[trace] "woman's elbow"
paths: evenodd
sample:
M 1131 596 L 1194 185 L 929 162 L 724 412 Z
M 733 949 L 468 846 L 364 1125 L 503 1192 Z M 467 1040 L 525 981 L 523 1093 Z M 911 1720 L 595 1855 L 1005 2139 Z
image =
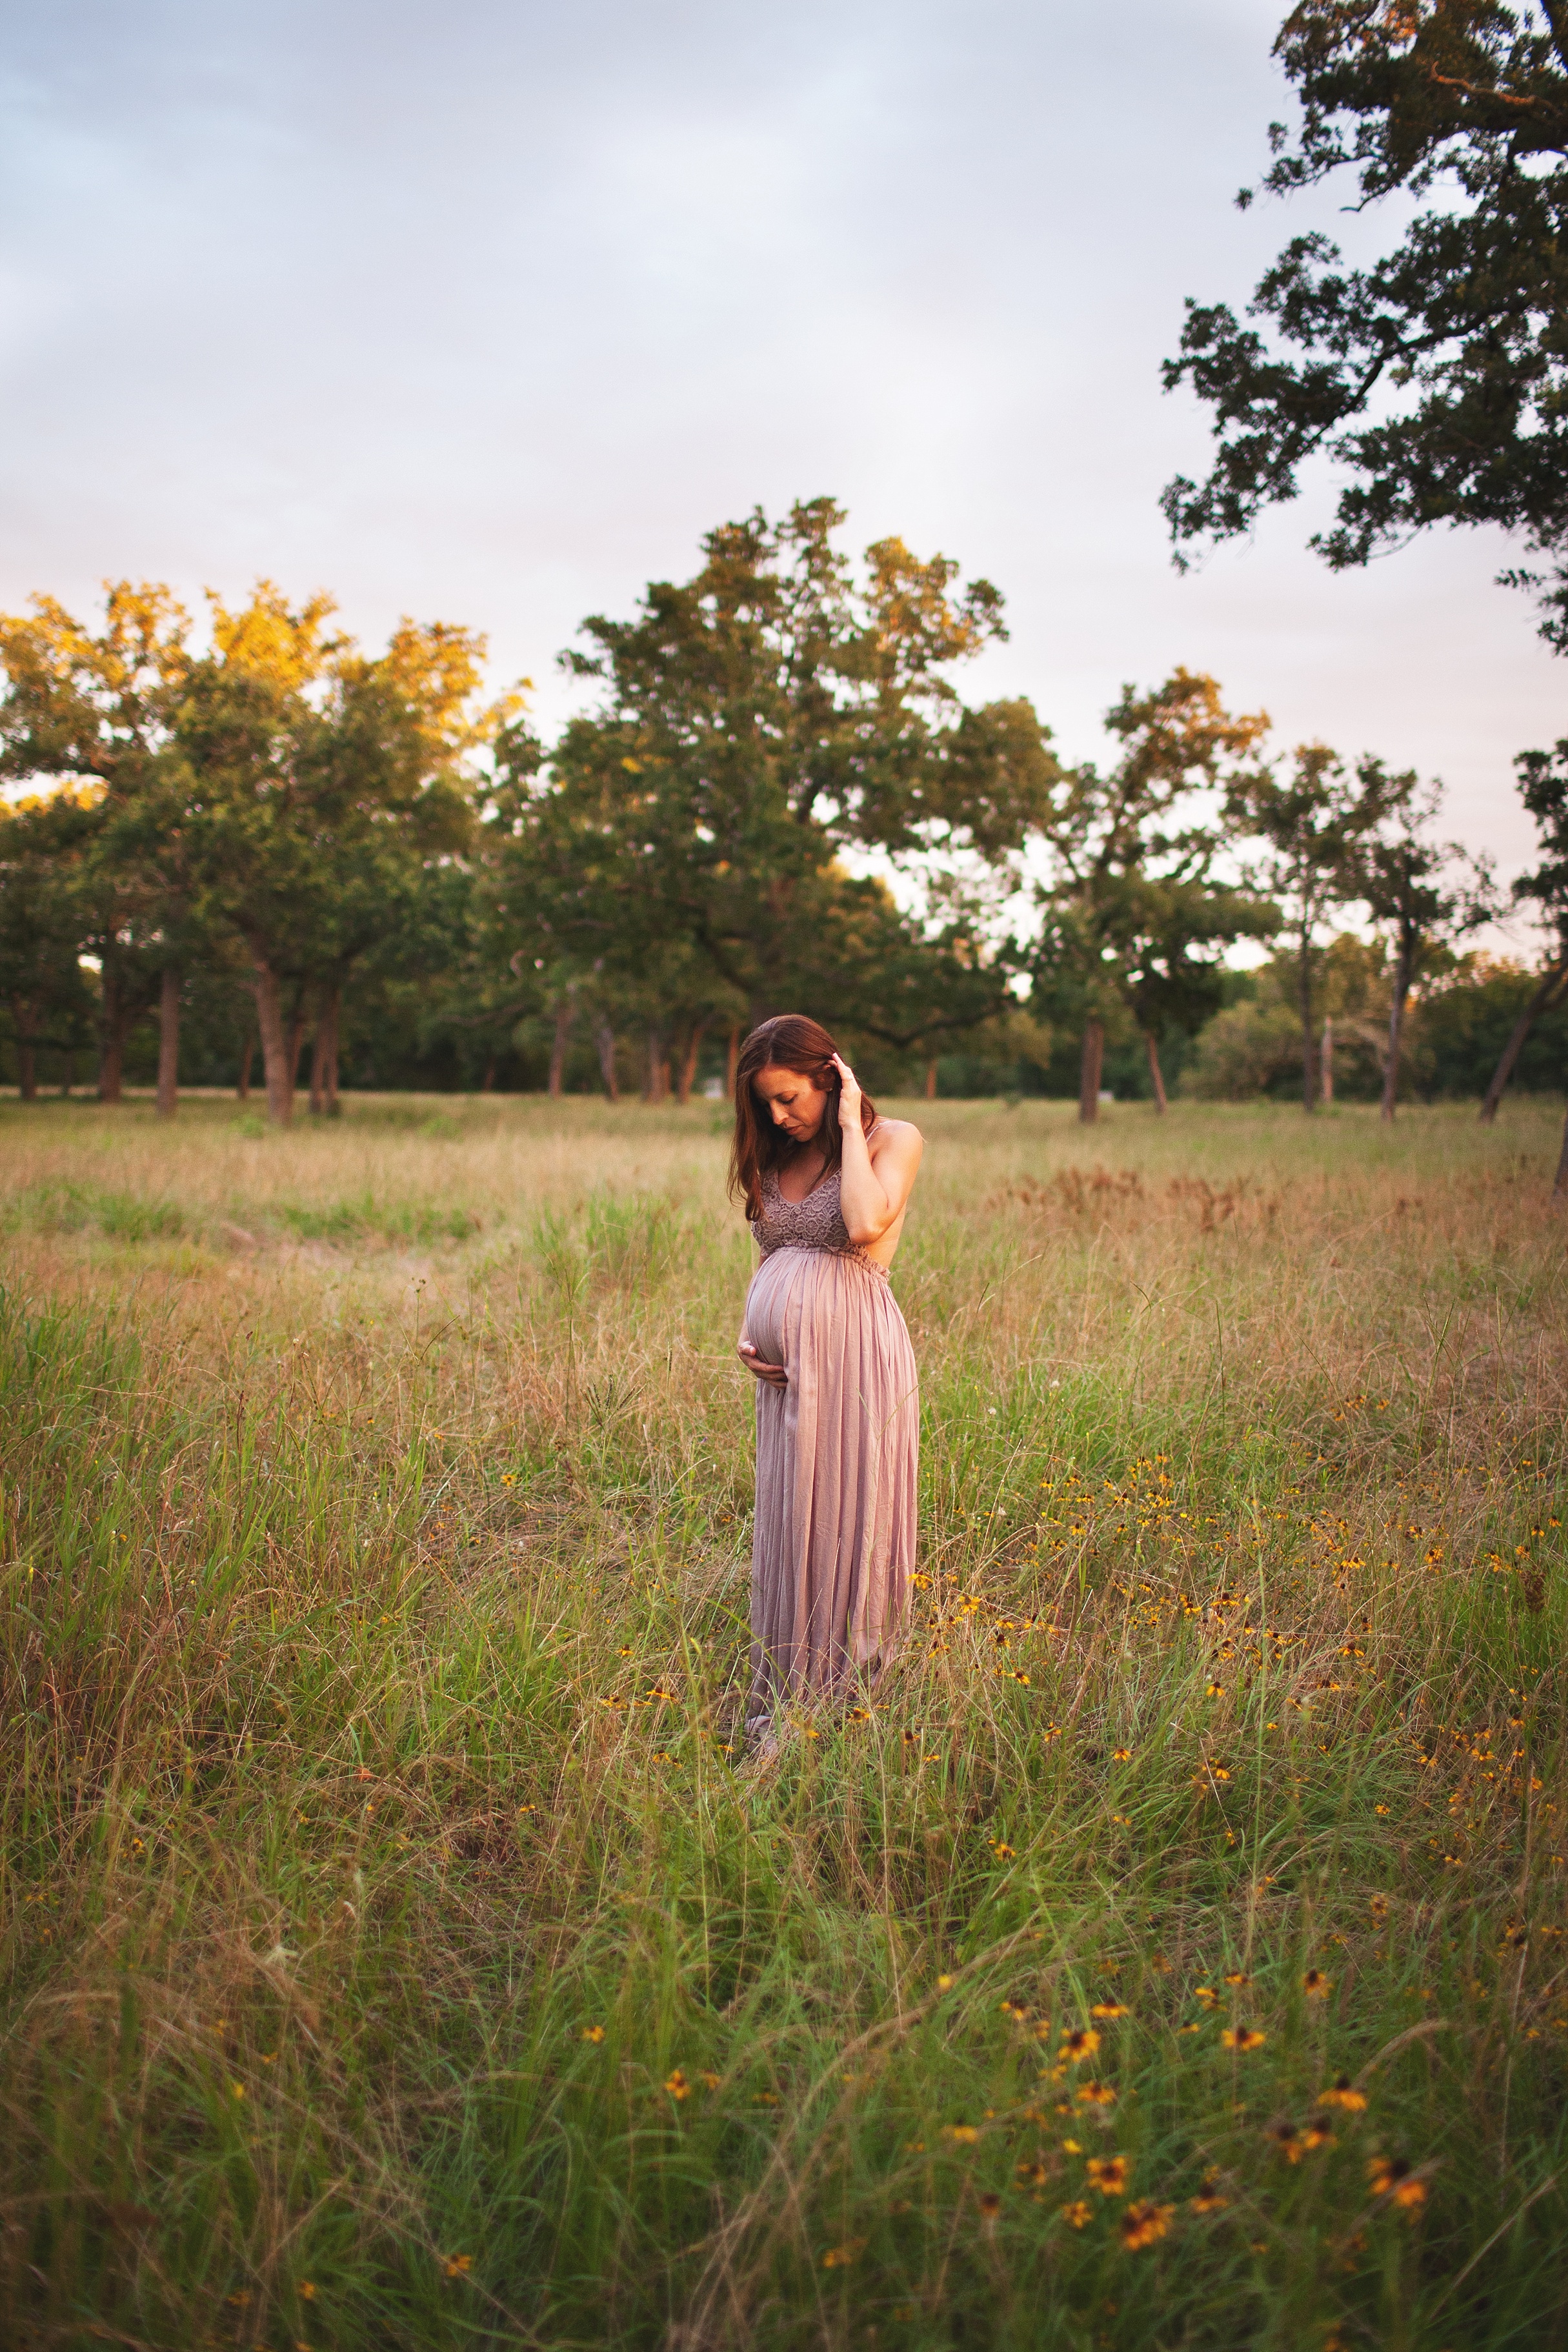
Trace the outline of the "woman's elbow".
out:
M 892 1215 L 878 1219 L 851 1222 L 846 1219 L 846 1230 L 852 1244 L 859 1247 L 869 1246 L 881 1239 L 896 1220 Z

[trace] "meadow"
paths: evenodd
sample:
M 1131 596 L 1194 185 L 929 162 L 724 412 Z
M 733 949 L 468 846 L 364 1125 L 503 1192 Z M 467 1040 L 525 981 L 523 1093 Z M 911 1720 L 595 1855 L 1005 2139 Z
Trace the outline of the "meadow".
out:
M 922 1555 L 908 1643 L 862 1706 L 801 1714 L 774 1768 L 743 1763 L 752 1394 L 733 1355 L 751 1246 L 723 1192 L 724 1107 L 357 1097 L 340 1120 L 275 1134 L 230 1100 L 195 1098 L 163 1129 L 145 1104 L 0 1103 L 0 1577 L 5 1685 L 0 2336 L 16 2347 L 1184 2347 L 1476 2352 L 1564 2341 L 1568 2018 L 1563 1531 L 1568 1223 L 1547 1205 L 1562 1107 L 1516 1101 L 1485 1131 L 1468 1106 L 1304 1118 L 1289 1106 L 1118 1106 L 1091 1131 L 1058 1103 L 918 1105 L 930 1147 L 894 1279 L 922 1370 Z

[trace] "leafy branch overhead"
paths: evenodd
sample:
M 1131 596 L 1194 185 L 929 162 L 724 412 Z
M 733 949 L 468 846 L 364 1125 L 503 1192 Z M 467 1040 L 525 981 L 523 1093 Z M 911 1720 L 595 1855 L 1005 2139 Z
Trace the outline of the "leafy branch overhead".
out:
M 1332 525 L 1310 541 L 1334 570 L 1352 567 L 1432 526 L 1499 526 L 1520 542 L 1527 561 L 1501 576 L 1538 593 L 1547 641 L 1568 651 L 1568 5 L 1558 0 L 1514 8 L 1478 0 L 1306 0 L 1286 18 L 1274 51 L 1301 100 L 1297 130 L 1276 123 L 1264 192 L 1284 198 L 1345 176 L 1353 180 L 1355 213 L 1401 195 L 1423 205 L 1392 249 L 1365 268 L 1346 265 L 1340 247 L 1317 228 L 1292 238 L 1256 288 L 1245 324 L 1227 304 L 1188 302 L 1179 356 L 1163 363 L 1167 390 L 1187 383 L 1211 411 L 1218 454 L 1205 481 L 1177 476 L 1163 495 L 1177 557 L 1248 531 L 1266 509 L 1298 496 L 1303 466 L 1323 454 L 1345 473 Z

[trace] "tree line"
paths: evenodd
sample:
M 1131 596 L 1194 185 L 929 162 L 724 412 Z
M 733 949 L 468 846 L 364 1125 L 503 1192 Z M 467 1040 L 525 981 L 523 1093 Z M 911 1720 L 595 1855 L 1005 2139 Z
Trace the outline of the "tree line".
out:
M 1437 839 L 1436 787 L 1315 743 L 1273 756 L 1262 714 L 1230 714 L 1213 679 L 1189 671 L 1123 694 L 1107 717 L 1110 761 L 1068 767 L 1026 699 L 966 704 L 953 678 L 1006 628 L 997 591 L 888 539 L 849 564 L 828 499 L 712 531 L 691 580 L 654 583 L 629 619 L 592 618 L 569 661 L 592 705 L 546 747 L 517 695 L 484 701 L 481 640 L 464 629 L 405 623 L 376 656 L 338 632 L 324 597 L 296 609 L 267 584 L 235 612 L 215 601 L 203 639 L 164 589 L 118 585 L 92 626 L 45 598 L 1 626 L 0 1003 L 24 1095 L 42 1047 L 94 1036 L 100 1094 L 116 1097 L 128 1036 L 157 1012 L 160 1110 L 174 1111 L 182 1019 L 210 1034 L 242 1007 L 241 1086 L 259 1044 L 271 1118 L 288 1120 L 307 1044 L 312 1109 L 334 1108 L 342 1023 L 353 1008 L 476 1045 L 492 1068 L 519 1036 L 545 1034 L 552 1091 L 591 1053 L 614 1095 L 636 1050 L 645 1094 L 688 1093 L 703 1059 L 781 1003 L 808 1004 L 872 1052 L 925 1066 L 1025 1019 L 1077 1035 L 1080 1116 L 1096 1117 L 1107 1046 L 1136 1037 L 1158 1108 L 1171 1054 L 1223 1016 L 1239 943 L 1273 944 L 1267 1027 L 1289 1016 L 1308 1111 L 1324 1097 L 1324 937 L 1349 914 L 1381 937 L 1388 980 L 1379 1054 L 1384 1114 L 1394 1115 L 1410 1000 L 1500 902 L 1490 873 Z M 1358 214 L 1396 198 L 1399 240 L 1370 266 L 1352 268 L 1320 229 L 1292 236 L 1258 282 L 1244 320 L 1226 302 L 1191 303 L 1166 387 L 1188 386 L 1209 409 L 1217 446 L 1206 479 L 1174 478 L 1163 496 L 1175 554 L 1244 533 L 1322 459 L 1344 478 L 1333 524 L 1311 543 L 1341 569 L 1435 527 L 1502 527 L 1526 558 L 1502 578 L 1535 591 L 1547 642 L 1568 650 L 1567 343 L 1568 12 L 1440 0 L 1297 0 L 1274 46 L 1300 116 L 1272 127 L 1262 195 L 1287 202 L 1350 174 Z M 1516 762 L 1541 851 L 1512 893 L 1549 940 L 1490 1076 L 1483 1117 L 1568 995 L 1568 739 Z
M 1237 943 L 1272 944 L 1295 1006 L 1304 1109 L 1321 1102 L 1323 943 L 1349 909 L 1384 938 L 1391 981 L 1382 1108 L 1394 1116 L 1411 994 L 1500 903 L 1488 866 L 1437 835 L 1437 788 L 1369 756 L 1351 764 L 1320 743 L 1272 753 L 1266 714 L 1230 712 L 1214 678 L 1181 667 L 1152 688 L 1127 688 L 1105 717 L 1110 759 L 1068 766 L 1029 700 L 964 701 L 954 677 L 1006 630 L 999 591 L 887 539 L 853 563 L 841 551 L 842 509 L 819 499 L 714 530 L 689 580 L 651 583 L 630 618 L 590 617 L 566 662 L 588 704 L 547 746 L 530 721 L 523 689 L 486 698 L 483 639 L 462 627 L 404 621 L 380 654 L 356 646 L 321 594 L 296 607 L 268 583 L 235 608 L 214 598 L 203 632 L 164 587 L 117 583 L 90 624 L 46 596 L 0 625 L 0 995 L 22 1096 L 35 1094 L 39 1048 L 92 1034 L 101 1097 L 118 1099 L 132 1029 L 156 1019 L 159 1111 L 176 1109 L 182 1020 L 238 1006 L 249 1054 L 258 1045 L 269 1118 L 290 1119 L 306 1051 L 311 1111 L 334 1112 L 345 1003 L 395 985 L 416 992 L 416 1015 L 500 1051 L 523 1025 L 547 1035 L 552 1093 L 589 1041 L 606 1092 L 618 1094 L 633 1043 L 647 1097 L 687 1096 L 702 1061 L 773 1010 L 802 1004 L 903 1064 L 924 1065 L 1018 1016 L 1077 1036 L 1080 1118 L 1098 1117 L 1107 1036 L 1139 1038 L 1157 1109 L 1164 1107 L 1163 1057 L 1220 1009 Z M 1544 918 L 1555 943 L 1493 1088 L 1493 1107 L 1533 1020 L 1568 988 L 1568 744 L 1519 762 L 1542 856 L 1513 893 Z

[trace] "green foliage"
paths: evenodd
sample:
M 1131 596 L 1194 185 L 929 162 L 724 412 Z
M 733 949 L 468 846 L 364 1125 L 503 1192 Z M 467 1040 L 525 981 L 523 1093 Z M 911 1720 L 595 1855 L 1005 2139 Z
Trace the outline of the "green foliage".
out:
M 8 1013 L 16 1054 L 18 1085 L 25 1099 L 36 1092 L 37 1055 L 41 1046 L 74 1047 L 88 1032 L 91 1004 L 79 960 L 81 914 L 77 885 L 100 821 L 93 803 L 72 793 L 8 805 L 0 802 L 0 1003 Z
M 1463 958 L 1449 977 L 1438 980 L 1418 1003 L 1415 1024 L 1425 1066 L 1423 1091 L 1471 1098 L 1483 1093 L 1518 1018 L 1534 993 L 1536 980 L 1519 966 L 1481 958 Z M 1516 1069 L 1515 1083 L 1527 1091 L 1562 1093 L 1568 1076 L 1568 1004 L 1560 1003 L 1540 1015 L 1525 1042 Z
M 960 703 L 945 672 L 1002 634 L 1000 596 L 984 581 L 955 595 L 956 566 L 942 557 L 921 562 L 895 540 L 869 548 L 859 583 L 832 542 L 843 512 L 825 499 L 795 506 L 778 525 L 760 514 L 707 535 L 702 569 L 687 583 L 653 583 L 636 618 L 584 624 L 592 650 L 570 657 L 575 674 L 602 687 L 600 709 L 570 723 L 546 760 L 526 732 L 506 739 L 487 837 L 491 918 L 515 971 L 536 972 L 547 1002 L 567 1020 L 617 1005 L 649 1029 L 655 1066 L 677 1041 L 684 1060 L 709 1024 L 736 1025 L 798 1000 L 904 1044 L 973 1024 L 998 1008 L 1005 978 L 963 897 L 922 924 L 906 921 L 881 883 L 852 877 L 838 860 L 845 848 L 876 849 L 896 860 L 965 857 L 997 865 L 1020 849 L 1058 771 L 1033 709 L 1016 701 L 972 711 Z
M 1159 1041 L 1168 1031 L 1195 1031 L 1220 1002 L 1223 948 L 1271 929 L 1273 909 L 1252 894 L 1215 881 L 1214 864 L 1226 845 L 1226 830 L 1205 809 L 1204 798 L 1238 788 L 1268 724 L 1262 713 L 1233 718 L 1224 709 L 1215 680 L 1178 668 L 1157 690 L 1141 696 L 1130 686 L 1106 717 L 1107 729 L 1123 746 L 1121 758 L 1108 777 L 1088 764 L 1063 779 L 1040 825 L 1053 870 L 1039 893 L 1044 920 L 1033 959 L 1035 998 L 1048 1017 L 1127 1024 Z
M 48 599 L 36 599 L 31 616 L 0 621 L 0 772 L 62 793 L 56 825 L 74 824 L 81 837 L 58 856 L 64 968 L 90 950 L 100 969 L 100 1090 L 117 1098 L 127 1033 L 163 992 L 163 976 L 199 965 L 231 988 L 237 963 L 246 970 L 262 1034 L 272 1116 L 287 1118 L 294 1087 L 289 1024 L 315 1012 L 318 1051 L 331 1078 L 339 1008 L 348 977 L 376 949 L 417 968 L 416 919 L 433 863 L 463 848 L 472 818 L 463 761 L 510 706 L 478 719 L 471 709 L 482 646 L 465 631 L 402 622 L 379 658 L 326 634 L 331 601 L 319 596 L 296 612 L 264 581 L 247 605 L 232 613 L 214 599 L 212 648 L 193 652 L 188 614 L 162 588 L 111 584 L 96 635 Z M 0 938 L 26 953 L 24 916 L 0 905 Z M 38 1023 L 34 999 L 10 991 L 16 1036 Z M 179 987 L 163 1017 L 177 1020 Z
M 1358 898 L 1398 934 L 1413 978 L 1428 949 L 1458 936 L 1482 901 L 1436 869 L 1447 852 L 1389 824 L 1416 786 L 1366 759 L 1352 783 L 1323 746 L 1305 746 L 1285 782 L 1261 754 L 1265 719 L 1227 714 L 1215 680 L 1182 668 L 1149 693 L 1128 688 L 1106 718 L 1121 753 L 1111 770 L 1062 770 L 1026 701 L 965 706 L 949 673 L 1004 633 L 997 591 L 887 540 L 852 566 L 836 546 L 842 511 L 822 499 L 710 532 L 691 581 L 654 583 L 630 620 L 591 619 L 573 667 L 601 698 L 546 748 L 523 719 L 521 695 L 480 702 L 481 639 L 450 625 L 402 623 L 375 656 L 332 631 L 330 598 L 293 606 L 265 580 L 234 610 L 214 598 L 205 649 L 165 589 L 114 583 L 94 628 L 40 598 L 27 617 L 0 620 L 0 772 L 42 789 L 0 812 L 0 1043 L 25 1092 L 63 1077 L 96 1027 L 101 1098 L 157 1076 L 161 1114 L 174 1110 L 176 1083 L 248 1085 L 259 1040 L 269 1121 L 287 1124 L 307 1037 L 312 1110 L 336 1112 L 340 1060 L 359 1086 L 642 1090 L 652 1102 L 721 1079 L 737 1034 L 792 1001 L 830 1020 L 873 1086 L 1065 1086 L 1068 1030 L 1085 1040 L 1078 1084 L 1089 1116 L 1106 1076 L 1121 1094 L 1161 1088 L 1233 985 L 1224 958 L 1238 939 L 1272 936 L 1283 896 L 1297 939 L 1306 1095 L 1323 919 Z M 1552 915 L 1562 761 L 1543 751 L 1521 759 L 1521 789 L 1542 828 L 1543 864 L 1520 888 Z M 1029 899 L 1038 926 L 1027 945 L 1006 931 Z M 1261 842 L 1259 869 L 1238 878 L 1236 856 Z M 1025 1020 L 1039 1034 L 1009 1050 L 997 1042 Z
M 1338 247 L 1319 231 L 1292 238 L 1257 287 L 1249 310 L 1274 330 L 1275 345 L 1224 305 L 1188 304 L 1179 358 L 1163 366 L 1167 390 L 1186 381 L 1213 411 L 1219 452 L 1206 482 L 1176 477 L 1163 497 L 1176 547 L 1246 533 L 1265 507 L 1297 496 L 1300 467 L 1324 450 L 1349 472 L 1333 527 L 1310 541 L 1334 569 L 1356 565 L 1432 525 L 1502 526 L 1547 565 L 1503 576 L 1542 592 L 1542 633 L 1559 651 L 1568 645 L 1563 320 L 1568 297 L 1563 231 L 1568 184 L 1568 21 L 1557 0 L 1512 8 L 1489 0 L 1301 0 L 1286 19 L 1274 48 L 1303 106 L 1297 137 L 1275 124 L 1267 192 L 1285 196 L 1353 173 L 1359 210 L 1400 194 L 1419 202 L 1445 184 L 1450 202 L 1415 215 L 1395 247 L 1368 268 L 1345 268 Z
M 1540 864 L 1516 878 L 1512 890 L 1517 904 L 1535 906 L 1556 940 L 1556 961 L 1568 965 L 1568 739 L 1561 739 L 1551 751 L 1532 751 L 1520 754 L 1516 761 L 1521 798 L 1537 826 Z
M 1370 886 L 1367 866 L 1378 832 L 1407 804 L 1416 784 L 1413 771 L 1392 778 L 1377 760 L 1363 759 L 1352 776 L 1330 747 L 1316 742 L 1298 748 L 1292 772 L 1284 780 L 1267 769 L 1237 780 L 1229 795 L 1237 831 L 1257 844 L 1258 878 L 1281 903 L 1282 928 L 1290 934 L 1303 1107 L 1311 1112 L 1319 1098 L 1320 1073 L 1316 1055 L 1321 929 L 1331 914 L 1363 896 Z
M 1300 1093 L 1301 1039 L 1297 958 L 1289 952 L 1270 958 L 1250 974 L 1247 997 L 1220 1012 L 1201 1032 L 1182 1078 L 1183 1091 L 1201 1099 L 1243 1101 L 1258 1095 Z M 1373 1100 L 1380 1094 L 1388 1026 L 1390 974 L 1381 948 L 1343 932 L 1327 943 L 1316 958 L 1315 1013 L 1333 1022 L 1335 1093 L 1354 1100 Z M 1422 1007 L 1409 1024 L 1404 1040 L 1406 1083 L 1414 1078 L 1420 1092 L 1431 1082 L 1432 1060 Z

